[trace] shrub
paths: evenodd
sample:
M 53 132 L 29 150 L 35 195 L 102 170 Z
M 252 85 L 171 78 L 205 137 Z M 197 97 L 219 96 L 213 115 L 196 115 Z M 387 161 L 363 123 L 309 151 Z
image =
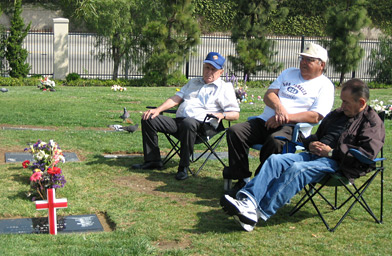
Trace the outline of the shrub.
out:
M 380 38 L 380 45 L 378 50 L 372 49 L 371 53 L 369 57 L 370 62 L 370 66 L 368 72 L 371 75 L 375 77 L 375 81 L 379 83 L 392 84 L 392 39 L 385 37 Z
M 76 73 L 69 73 L 66 77 L 66 81 L 68 82 L 76 80 L 78 80 L 82 77 L 78 74 Z

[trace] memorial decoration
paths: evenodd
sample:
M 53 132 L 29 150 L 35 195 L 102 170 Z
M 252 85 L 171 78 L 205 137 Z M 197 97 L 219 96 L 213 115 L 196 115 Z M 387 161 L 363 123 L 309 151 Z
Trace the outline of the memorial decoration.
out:
M 55 82 L 51 80 L 46 76 L 47 77 L 45 77 L 40 80 L 40 84 L 37 87 L 42 90 L 45 91 L 49 90 L 50 91 L 55 91 L 54 86 L 55 88 Z
M 52 140 L 47 143 L 39 140 L 34 144 L 30 145 L 30 146 L 24 150 L 29 152 L 33 155 L 34 161 L 32 164 L 28 159 L 22 163 L 23 168 L 30 168 L 33 172 L 30 178 L 30 185 L 31 189 L 27 194 L 34 202 L 37 196 L 42 199 L 46 199 L 46 190 L 50 188 L 56 189 L 61 188 L 65 186 L 66 181 L 61 169 L 58 166 L 59 163 L 64 163 L 65 159 L 62 151 L 57 143 Z
M 244 80 L 239 80 L 238 77 L 237 77 L 233 75 L 229 80 L 228 75 L 226 75 L 226 82 L 230 82 L 232 83 L 234 87 L 235 93 L 238 103 L 245 103 L 254 104 L 255 102 L 255 97 L 252 93 L 249 98 L 248 91 L 247 80 L 247 76 L 246 74 Z M 261 100 L 261 96 L 257 96 L 257 100 L 259 101 Z
M 49 234 L 56 235 L 57 233 L 57 220 L 56 209 L 61 208 L 65 208 L 68 206 L 67 201 L 68 200 L 64 198 L 60 199 L 56 199 L 55 194 L 55 189 L 51 188 L 47 189 L 47 200 L 40 200 L 35 202 L 36 204 L 36 209 L 39 210 L 43 210 L 47 208 L 48 212 Z
M 377 99 L 373 100 L 371 100 L 369 104 L 375 111 L 379 113 L 381 112 L 385 112 L 385 118 L 390 119 L 392 118 L 392 106 L 391 104 L 385 105 L 384 102 Z
M 118 85 L 113 85 L 111 88 L 112 91 L 117 91 L 122 92 L 127 90 L 127 88 L 126 87 L 122 87 Z

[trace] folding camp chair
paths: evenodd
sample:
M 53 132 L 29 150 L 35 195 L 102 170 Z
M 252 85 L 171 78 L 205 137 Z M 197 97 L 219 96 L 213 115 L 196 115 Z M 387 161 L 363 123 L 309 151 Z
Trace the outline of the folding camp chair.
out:
M 383 222 L 383 200 L 384 166 L 383 147 L 379 153 L 380 157 L 372 160 L 367 157 L 359 151 L 355 149 L 351 149 L 346 153 L 346 157 L 349 153 L 356 158 L 362 163 L 372 167 L 372 173 L 370 177 L 366 176 L 356 179 L 359 180 L 364 180 L 363 184 L 360 186 L 350 183 L 348 179 L 339 172 L 332 174 L 327 174 L 321 181 L 316 184 L 310 184 L 304 188 L 305 194 L 294 207 L 290 213 L 290 216 L 299 211 L 306 203 L 310 201 L 328 230 L 332 232 L 338 227 L 350 212 L 353 207 L 358 203 L 362 206 L 375 221 L 380 224 Z M 313 197 L 318 194 L 324 202 L 325 201 L 333 210 L 338 210 L 347 204 L 348 208 L 333 227 L 329 225 L 318 206 L 317 206 Z M 375 214 L 364 197 L 366 191 L 379 174 L 381 179 L 380 186 L 380 202 L 379 219 Z M 334 187 L 334 194 L 333 203 L 320 191 L 325 187 Z M 343 202 L 338 205 L 338 187 L 342 187 L 348 196 Z M 384 122 L 384 115 L 382 112 L 380 116 Z
M 211 137 L 207 135 L 202 131 L 200 131 L 196 134 L 196 138 L 195 145 L 200 144 L 205 146 L 203 152 L 197 154 L 193 152 L 190 157 L 190 163 L 196 163 L 199 159 L 204 158 L 204 161 L 195 173 L 190 168 L 189 170 L 193 176 L 197 176 L 211 157 L 213 156 L 225 167 L 227 166 L 216 151 L 216 149 L 220 144 L 224 138 L 226 134 L 226 129 L 221 121 L 216 129 L 217 133 Z M 172 135 L 167 133 L 163 133 L 171 145 L 171 148 L 169 152 L 162 161 L 164 166 L 167 163 L 176 155 L 180 156 L 180 141 Z M 211 115 L 207 115 L 205 118 L 203 123 L 207 121 L 207 119 L 216 118 L 215 116 Z M 162 112 L 166 113 L 175 114 L 177 110 L 167 110 Z M 148 106 L 147 108 L 156 108 L 154 107 Z M 228 121 L 228 125 L 230 126 L 230 121 Z
M 299 133 L 301 128 L 311 128 L 318 124 L 304 123 L 299 123 L 295 124 L 286 124 L 294 127 L 291 142 L 295 142 L 293 143 L 288 143 L 288 142 L 287 138 L 280 136 L 275 137 L 276 139 L 280 139 L 281 140 L 286 141 L 285 145 L 283 149 L 282 153 L 293 153 L 297 151 L 298 150 L 303 150 L 304 148 L 300 145 L 296 143 L 298 140 Z M 231 179 L 224 179 L 224 190 L 228 191 L 231 187 L 232 181 Z M 260 151 L 264 145 L 260 144 L 254 144 L 249 147 L 251 148 Z M 255 118 L 259 118 L 256 116 L 251 116 L 247 118 L 250 120 Z

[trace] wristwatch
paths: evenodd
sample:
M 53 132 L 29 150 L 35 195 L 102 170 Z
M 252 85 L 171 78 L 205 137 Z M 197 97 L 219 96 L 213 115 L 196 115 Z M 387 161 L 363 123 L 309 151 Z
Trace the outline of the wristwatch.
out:
M 226 113 L 224 112 L 222 113 L 224 118 L 222 119 L 226 119 Z
M 330 149 L 332 150 L 328 152 L 328 157 L 332 157 L 333 153 L 333 149 Z

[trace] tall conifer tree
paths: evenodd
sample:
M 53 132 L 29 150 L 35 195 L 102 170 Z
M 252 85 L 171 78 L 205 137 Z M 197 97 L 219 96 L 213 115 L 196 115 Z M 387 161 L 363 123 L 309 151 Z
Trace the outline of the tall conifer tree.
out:
M 363 37 L 360 31 L 361 29 L 370 24 L 371 21 L 367 15 L 367 11 L 365 7 L 366 0 L 346 0 L 342 1 L 337 1 L 336 5 L 331 7 L 327 11 L 327 22 L 326 33 L 332 40 L 323 42 L 328 47 L 329 60 L 335 71 L 340 73 L 340 84 L 343 82 L 345 74 L 355 70 L 364 54 L 364 50 L 360 47 L 359 42 Z
M 288 10 L 284 8 L 276 10 L 277 0 L 237 0 L 238 6 L 238 12 L 232 30 L 232 40 L 236 45 L 236 50 L 238 57 L 233 56 L 229 56 L 230 61 L 232 62 L 235 70 L 244 72 L 244 76 L 250 77 L 250 75 L 262 70 L 277 72 L 281 69 L 281 64 L 273 61 L 272 59 L 277 53 L 274 49 L 274 41 L 266 39 L 267 31 L 267 27 L 270 22 L 272 17 L 282 19 L 286 17 Z M 278 15 L 271 15 L 272 10 L 273 11 L 279 12 Z
M 23 20 L 21 16 L 22 10 L 22 0 L 15 0 L 14 5 L 14 9 L 13 16 L 11 22 L 10 35 L 7 39 L 6 46 L 6 58 L 8 62 L 11 69 L 9 73 L 9 76 L 19 78 L 27 76 L 30 70 L 30 65 L 26 61 L 28 55 L 28 51 L 22 48 L 23 42 L 27 34 L 30 29 L 31 23 L 25 27 Z

